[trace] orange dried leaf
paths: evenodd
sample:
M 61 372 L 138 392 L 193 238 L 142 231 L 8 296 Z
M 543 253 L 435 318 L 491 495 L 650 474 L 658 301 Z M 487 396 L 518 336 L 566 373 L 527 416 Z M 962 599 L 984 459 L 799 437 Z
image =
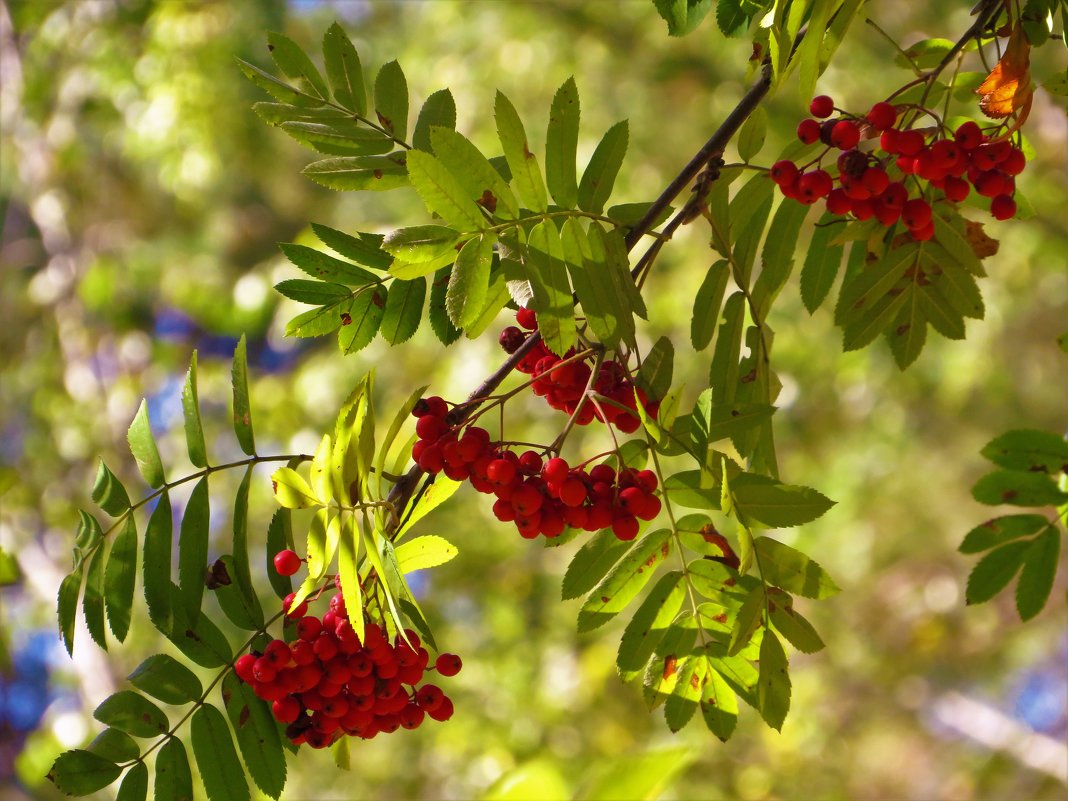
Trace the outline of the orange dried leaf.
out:
M 975 92 L 980 95 L 980 109 L 988 116 L 995 119 L 1005 118 L 1022 109 L 1025 117 L 1030 107 L 1033 93 L 1030 76 L 1029 63 L 1030 44 L 1026 40 L 1021 27 L 1017 26 L 1012 32 L 1004 55 L 988 76 Z

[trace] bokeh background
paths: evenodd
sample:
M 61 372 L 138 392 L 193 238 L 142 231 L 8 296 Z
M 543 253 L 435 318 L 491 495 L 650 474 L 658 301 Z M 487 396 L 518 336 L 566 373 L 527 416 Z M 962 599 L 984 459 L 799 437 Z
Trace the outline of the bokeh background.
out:
M 398 57 L 416 102 L 447 85 L 458 99 L 459 129 L 492 150 L 491 99 L 499 87 L 517 104 L 536 143 L 542 140 L 551 93 L 574 73 L 584 104 L 580 164 L 615 119 L 631 120 L 631 153 L 616 188 L 619 201 L 652 200 L 744 91 L 749 44 L 720 38 L 711 19 L 685 40 L 670 40 L 649 1 L 474 2 L 9 0 L 0 5 L 0 489 L 0 545 L 18 558 L 19 579 L 0 591 L 0 799 L 58 798 L 44 776 L 58 752 L 87 743 L 98 730 L 90 712 L 148 654 L 170 649 L 139 612 L 126 645 L 100 652 L 79 627 L 73 661 L 57 642 L 53 604 L 100 455 L 133 487 L 140 486 L 123 439 L 141 397 L 145 395 L 170 477 L 186 469 L 178 393 L 192 349 L 198 349 L 209 449 L 218 460 L 238 452 L 227 424 L 229 358 L 240 333 L 248 334 L 257 437 L 261 452 L 308 452 L 359 375 L 375 366 L 379 407 L 386 410 L 426 380 L 445 397 L 460 398 L 501 359 L 491 336 L 441 351 L 426 326 L 412 342 L 392 353 L 382 342 L 344 358 L 332 340 L 289 342 L 281 331 L 299 307 L 273 293 L 272 283 L 298 274 L 277 252 L 277 241 L 302 241 L 312 220 L 348 230 L 385 230 L 423 218 L 413 194 L 403 190 L 367 197 L 332 193 L 298 175 L 312 155 L 260 121 L 249 108 L 261 96 L 235 68 L 234 55 L 268 67 L 264 30 L 282 30 L 312 49 L 335 17 L 350 31 L 369 70 Z M 354 745 L 352 772 L 337 771 L 326 752 L 290 757 L 286 799 L 569 797 L 665 748 L 669 771 L 650 792 L 681 799 L 1063 799 L 1068 771 L 1068 641 L 1063 568 L 1046 611 L 1025 626 L 1015 616 L 1010 593 L 980 608 L 964 608 L 963 586 L 973 561 L 954 552 L 963 534 L 992 513 L 972 500 L 968 488 L 985 470 L 977 450 L 1009 427 L 1068 427 L 1068 360 L 1054 342 L 1068 327 L 1068 138 L 1064 107 L 1040 92 L 1026 130 L 1039 156 L 1018 183 L 1037 211 L 1033 219 L 988 225 L 1002 245 L 983 284 L 987 320 L 970 323 L 965 343 L 934 338 L 916 365 L 902 376 L 884 347 L 844 355 L 828 308 L 809 316 L 791 282 L 773 314 L 775 362 L 785 385 L 776 427 L 784 479 L 817 487 L 839 503 L 817 523 L 778 535 L 810 553 L 836 576 L 842 595 L 804 608 L 830 646 L 822 654 L 793 656 L 793 708 L 781 735 L 746 708 L 734 739 L 721 745 L 697 721 L 675 737 L 614 674 L 614 652 L 624 620 L 586 636 L 573 630 L 579 602 L 559 601 L 560 579 L 574 545 L 545 550 L 491 520 L 485 499 L 463 492 L 422 526 L 457 543 L 460 557 L 416 582 L 442 647 L 464 655 L 466 669 L 451 682 L 458 712 L 450 722 Z M 691 300 L 710 259 L 704 232 L 694 224 L 662 256 L 650 286 L 649 340 L 665 332 L 681 345 L 675 373 L 695 397 L 711 355 L 685 348 Z M 859 23 L 819 86 L 845 105 L 863 110 L 907 79 L 884 39 Z M 969 1 L 872 5 L 878 23 L 904 44 L 935 34 L 952 38 L 967 27 Z M 763 160 L 787 142 L 803 108 L 792 83 L 767 103 L 771 129 Z M 548 441 L 561 420 L 535 401 L 515 409 L 531 440 Z M 262 536 L 272 506 L 266 470 L 253 492 L 253 531 Z M 1036 79 L 1064 69 L 1064 48 L 1054 42 L 1033 59 Z M 231 484 L 215 481 L 214 526 L 225 536 Z M 572 443 L 576 453 L 603 445 L 591 431 Z M 620 799 L 647 792 L 635 784 L 616 789 Z

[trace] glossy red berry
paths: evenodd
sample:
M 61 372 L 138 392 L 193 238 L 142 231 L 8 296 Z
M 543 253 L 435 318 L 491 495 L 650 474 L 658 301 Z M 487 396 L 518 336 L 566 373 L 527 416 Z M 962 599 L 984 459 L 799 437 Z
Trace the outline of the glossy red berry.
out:
M 932 213 L 930 205 L 925 201 L 921 199 L 912 199 L 905 203 L 902 209 L 901 218 L 909 229 L 914 232 L 925 227 L 931 220 Z
M 276 554 L 273 560 L 275 569 L 280 576 L 292 576 L 299 570 L 301 563 L 300 557 L 292 550 L 287 549 L 281 551 Z
M 1013 198 L 1006 194 L 1002 194 L 993 198 L 990 211 L 993 217 L 998 220 L 1004 220 L 1012 218 L 1017 212 L 1017 205 Z
M 234 670 L 238 677 L 247 683 L 252 683 L 254 679 L 253 669 L 258 657 L 253 654 L 244 654 L 235 661 L 234 666 Z
M 458 655 L 449 653 L 444 653 L 439 655 L 435 662 L 435 668 L 441 676 L 450 677 L 457 675 L 460 671 L 462 667 L 462 663 L 461 659 Z
M 792 161 L 784 159 L 776 162 L 770 169 L 770 176 L 775 183 L 781 187 L 790 183 L 797 179 L 799 172 L 797 165 Z
M 874 104 L 867 114 L 867 119 L 873 128 L 879 131 L 884 131 L 891 128 L 897 120 L 897 112 L 894 106 L 890 103 L 884 101 Z
M 799 140 L 806 144 L 812 144 L 820 140 L 821 126 L 817 121 L 812 119 L 805 119 L 800 122 L 797 128 L 797 136 Z
M 959 145 L 966 150 L 971 150 L 982 144 L 985 138 L 978 124 L 972 121 L 968 121 L 959 126 L 955 131 L 954 138 Z
M 813 117 L 820 118 L 825 118 L 830 116 L 834 111 L 834 102 L 832 97 L 825 95 L 820 95 L 812 99 L 809 106 L 809 110 Z
M 637 535 L 639 528 L 639 524 L 636 518 L 631 516 L 621 516 L 615 518 L 611 524 L 613 533 L 618 539 L 626 541 L 633 540 Z
M 860 135 L 858 126 L 854 122 L 847 120 L 839 120 L 834 126 L 831 131 L 830 137 L 832 145 L 842 150 L 848 150 L 854 148 L 859 143 Z
M 499 343 L 504 351 L 510 354 L 515 352 L 522 345 L 527 336 L 516 326 L 509 326 L 502 331 L 499 337 Z
M 454 712 L 454 706 L 452 700 L 446 696 L 436 708 L 432 710 L 427 710 L 427 715 L 436 721 L 443 722 L 451 718 Z
M 537 326 L 536 313 L 531 309 L 523 307 L 517 311 L 516 319 L 519 326 L 528 330 L 536 330 Z
M 307 600 L 295 607 L 292 605 L 297 593 L 290 593 L 282 600 L 282 608 L 288 618 L 299 619 L 307 613 L 308 607 Z

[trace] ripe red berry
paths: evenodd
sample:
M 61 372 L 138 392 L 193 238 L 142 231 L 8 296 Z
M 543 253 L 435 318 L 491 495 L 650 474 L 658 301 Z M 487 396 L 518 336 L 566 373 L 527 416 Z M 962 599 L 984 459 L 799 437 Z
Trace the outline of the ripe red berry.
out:
M 523 307 L 517 311 L 516 319 L 519 326 L 528 330 L 536 330 L 537 326 L 536 313 L 531 309 Z
M 785 159 L 776 162 L 770 169 L 770 176 L 775 183 L 781 187 L 791 183 L 799 176 L 799 170 L 796 164 L 792 161 Z
M 619 516 L 614 519 L 611 525 L 614 535 L 619 539 L 625 541 L 633 540 L 637 535 L 639 528 L 639 524 L 636 518 L 632 516 Z
M 974 121 L 969 121 L 964 123 L 956 129 L 954 136 L 955 142 L 966 150 L 971 150 L 980 145 L 984 141 L 984 137 L 980 128 Z
M 1012 218 L 1017 213 L 1017 205 L 1013 198 L 1006 194 L 1002 194 L 993 198 L 990 211 L 993 217 L 998 220 L 1004 220 Z
M 890 128 L 882 133 L 880 139 L 880 148 L 888 154 L 895 155 L 899 154 L 899 139 L 900 131 Z
M 797 136 L 799 140 L 806 144 L 812 144 L 820 140 L 821 127 L 819 123 L 812 119 L 805 119 L 800 122 L 797 128 Z
M 427 711 L 428 716 L 437 721 L 442 722 L 446 721 L 451 718 L 454 712 L 454 706 L 452 700 L 446 696 L 442 700 L 440 704 L 432 710 Z
M 911 229 L 910 234 L 918 241 L 926 241 L 932 238 L 934 234 L 934 225 L 932 220 L 922 227 L 917 229 Z
M 901 218 L 909 229 L 914 232 L 925 227 L 931 220 L 932 213 L 930 205 L 926 201 L 917 198 L 907 201 L 902 208 Z
M 867 114 L 867 119 L 873 128 L 880 131 L 884 131 L 891 128 L 897 120 L 897 112 L 894 106 L 890 103 L 884 101 L 874 104 Z
M 864 186 L 870 191 L 873 196 L 877 196 L 882 194 L 886 190 L 890 183 L 889 177 L 884 169 L 880 167 L 870 167 L 864 171 L 861 180 Z
M 569 477 L 561 484 L 558 496 L 560 501 L 566 506 L 571 507 L 578 507 L 585 501 L 587 494 L 587 489 L 585 483 L 578 477 L 573 475 Z
M 247 683 L 252 683 L 254 679 L 253 669 L 258 657 L 253 654 L 244 654 L 235 661 L 234 666 L 234 670 L 238 677 Z
M 859 143 L 860 135 L 858 126 L 853 122 L 849 120 L 839 120 L 833 127 L 830 137 L 832 145 L 842 150 L 848 150 L 854 148 Z
M 834 101 L 830 96 L 824 95 L 814 97 L 810 103 L 809 110 L 813 117 L 820 118 L 825 118 L 830 116 L 834 111 Z
M 298 619 L 304 616 L 307 612 L 308 608 L 307 601 L 304 601 L 294 608 L 292 605 L 297 593 L 290 593 L 282 600 L 282 608 L 288 618 Z
M 293 723 L 299 717 L 301 710 L 300 703 L 292 695 L 287 696 L 273 702 L 272 709 L 274 716 L 278 722 L 285 724 Z
M 897 149 L 900 154 L 906 156 L 915 156 L 923 150 L 924 146 L 924 137 L 920 132 L 913 130 L 899 132 L 896 141 Z
M 945 180 L 943 187 L 943 191 L 948 199 L 955 202 L 963 201 L 967 197 L 970 192 L 970 184 L 965 180 L 961 178 L 953 176 L 948 176 Z
M 833 183 L 829 174 L 823 170 L 816 170 L 802 175 L 798 183 L 798 189 L 802 202 L 812 204 L 829 193 L 833 187 Z
M 1005 159 L 1000 165 L 1001 171 L 1008 175 L 1013 176 L 1018 175 L 1023 172 L 1026 166 L 1026 158 L 1021 150 L 1013 148 Z
M 569 466 L 567 461 L 559 457 L 554 457 L 546 462 L 541 472 L 544 479 L 549 483 L 560 484 L 567 478 L 569 471 Z
M 515 352 L 522 345 L 527 336 L 516 326 L 509 326 L 502 331 L 499 337 L 499 343 L 505 352 L 511 354 Z
M 462 660 L 458 655 L 449 653 L 444 653 L 439 655 L 435 662 L 435 668 L 441 676 L 452 677 L 459 673 L 462 667 Z
M 502 458 L 491 461 L 486 470 L 487 479 L 497 486 L 506 486 L 512 484 L 516 478 L 517 474 L 516 466 L 511 462 Z
M 851 211 L 852 205 L 852 201 L 843 189 L 834 189 L 828 195 L 826 201 L 827 210 L 832 214 L 841 215 L 847 214 Z
M 292 576 L 299 570 L 301 563 L 300 557 L 292 550 L 287 549 L 281 551 L 276 554 L 273 560 L 275 569 L 280 576 Z

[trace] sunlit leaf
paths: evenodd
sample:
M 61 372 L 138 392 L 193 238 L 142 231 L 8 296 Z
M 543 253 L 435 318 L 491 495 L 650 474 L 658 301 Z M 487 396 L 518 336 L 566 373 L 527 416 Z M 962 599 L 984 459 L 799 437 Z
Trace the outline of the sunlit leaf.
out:
M 133 455 L 140 471 L 146 482 L 153 488 L 158 488 L 165 482 L 164 469 L 150 426 L 146 401 L 142 400 L 137 413 L 127 432 L 127 439 Z
M 246 337 L 242 335 L 237 345 L 233 359 L 231 374 L 233 393 L 233 421 L 235 433 L 239 443 L 244 453 L 251 456 L 255 455 L 255 446 L 251 415 L 251 408 L 249 396 L 246 348 Z
M 659 564 L 667 558 L 671 549 L 671 533 L 669 529 L 659 529 L 644 536 L 612 569 L 608 574 L 591 592 L 579 612 L 578 631 L 590 631 L 604 624 L 629 604 L 649 580 Z

